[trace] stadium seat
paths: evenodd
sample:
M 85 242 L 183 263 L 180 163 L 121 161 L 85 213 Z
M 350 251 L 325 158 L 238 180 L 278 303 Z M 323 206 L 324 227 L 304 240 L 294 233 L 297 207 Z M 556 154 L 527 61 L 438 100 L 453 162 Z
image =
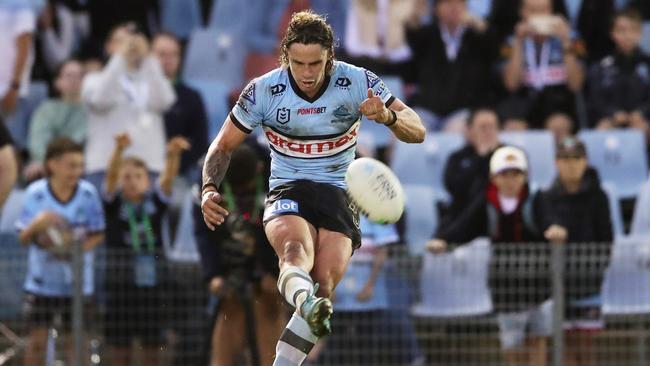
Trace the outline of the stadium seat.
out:
M 186 80 L 187 84 L 197 89 L 201 94 L 206 110 L 208 117 L 208 141 L 211 141 L 216 136 L 229 112 L 228 98 L 230 89 L 225 83 L 217 80 Z
M 603 183 L 602 187 L 606 194 L 608 199 L 613 233 L 615 239 L 622 237 L 624 234 L 624 228 L 621 208 L 620 203 L 619 196 L 616 190 L 616 187 L 609 183 Z
M 556 169 L 554 156 L 555 154 L 555 145 L 553 137 L 551 133 L 547 131 L 508 131 L 500 133 L 499 138 L 502 143 L 518 147 L 524 150 L 529 160 L 529 166 L 530 182 L 539 189 L 546 189 L 551 185 L 556 176 Z
M 449 133 L 428 133 L 423 144 L 413 144 L 397 143 L 392 158 L 391 166 L 398 177 L 403 184 L 415 184 L 431 186 L 438 200 L 448 201 L 449 197 L 443 183 L 443 173 L 449 155 L 455 151 L 461 148 L 464 143 L 464 139 L 461 134 Z
M 229 30 L 243 33 L 248 27 L 247 21 L 251 16 L 250 12 L 256 10 L 259 0 L 252 1 L 253 5 L 249 2 L 243 2 L 239 0 L 221 0 L 214 2 L 209 16 L 207 25 L 209 29 Z
M 603 313 L 607 315 L 621 315 L 644 314 L 650 313 L 650 249 L 647 244 L 649 237 L 618 239 L 613 246 L 610 265 L 606 272 L 603 287 Z
M 437 211 L 435 203 L 436 199 L 434 190 L 431 186 L 423 185 L 404 185 L 403 187 L 406 195 L 405 220 L 406 229 L 405 238 L 409 252 L 413 255 L 421 255 L 425 250 L 426 241 L 430 239 L 436 229 L 438 222 Z
M 647 180 L 642 187 L 637 198 L 632 219 L 630 231 L 630 236 L 650 236 L 650 180 Z
M 191 34 L 186 53 L 182 76 L 184 80 L 219 80 L 230 88 L 240 88 L 243 81 L 244 61 L 248 52 L 246 42 L 241 42 L 238 32 L 232 32 L 228 30 L 198 29 Z
M 162 29 L 170 32 L 182 39 L 187 39 L 194 29 L 202 27 L 202 19 L 201 8 L 198 0 L 162 0 L 160 4 L 161 12 L 161 21 Z
M 490 256 L 490 242 L 486 239 L 477 239 L 472 242 L 456 249 L 450 253 L 436 255 L 429 253 L 424 254 L 420 283 L 420 292 L 421 302 L 413 307 L 413 315 L 423 317 L 454 317 L 480 315 L 488 313 L 492 310 L 491 294 L 488 285 L 488 275 Z
M 645 138 L 640 131 L 632 129 L 600 131 L 593 130 L 581 131 L 578 136 L 584 143 L 586 147 L 590 164 L 597 169 L 603 182 L 609 182 L 615 186 L 620 198 L 629 198 L 636 197 L 642 184 L 646 181 L 648 174 Z
M 191 263 L 199 263 L 200 259 L 194 234 L 194 226 L 193 209 L 195 204 L 195 197 L 199 194 L 191 189 L 186 191 L 183 197 L 183 201 L 180 212 L 180 216 L 175 236 L 172 247 L 168 254 L 168 258 L 174 262 Z

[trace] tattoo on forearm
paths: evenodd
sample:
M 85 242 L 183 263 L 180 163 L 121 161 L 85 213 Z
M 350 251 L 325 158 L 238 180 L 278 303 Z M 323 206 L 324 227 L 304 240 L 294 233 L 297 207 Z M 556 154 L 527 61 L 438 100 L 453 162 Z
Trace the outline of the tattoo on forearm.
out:
M 204 186 L 209 183 L 213 184 L 218 187 L 222 181 L 229 165 L 231 154 L 221 150 L 213 150 L 208 152 L 203 168 L 203 184 Z

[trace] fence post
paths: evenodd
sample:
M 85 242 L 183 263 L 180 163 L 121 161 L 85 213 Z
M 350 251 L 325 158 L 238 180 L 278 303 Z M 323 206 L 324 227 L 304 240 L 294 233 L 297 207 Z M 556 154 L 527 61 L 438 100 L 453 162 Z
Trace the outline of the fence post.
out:
M 551 244 L 551 272 L 552 288 L 553 310 L 553 323 L 552 346 L 552 366 L 563 366 L 564 346 L 564 331 L 563 327 L 564 321 L 564 279 L 565 265 L 566 247 L 562 244 Z
M 72 323 L 73 349 L 73 360 L 72 365 L 79 366 L 83 366 L 84 344 L 83 328 L 84 296 L 83 294 L 84 256 L 82 245 L 83 239 L 83 235 L 79 235 L 75 232 L 73 243 L 73 264 L 72 262 L 73 280 Z

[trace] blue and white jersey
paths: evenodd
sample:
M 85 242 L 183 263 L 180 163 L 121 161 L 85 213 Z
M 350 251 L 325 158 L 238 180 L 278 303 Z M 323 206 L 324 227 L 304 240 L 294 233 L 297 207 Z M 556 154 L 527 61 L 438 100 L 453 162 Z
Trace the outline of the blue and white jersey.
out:
M 345 189 L 344 176 L 348 166 L 354 158 L 356 144 L 362 115 L 359 110 L 360 105 L 367 97 L 367 88 L 372 88 L 375 94 L 388 106 L 394 101 L 394 97 L 380 78 L 370 71 L 335 60 L 331 75 L 325 79 L 322 87 L 314 97 L 310 98 L 301 91 L 288 69 L 279 68 L 251 81 L 242 92 L 236 105 L 231 112 L 230 118 L 238 128 L 247 133 L 251 133 L 256 126 L 261 125 L 270 147 L 272 157 L 270 184 L 271 189 L 294 180 L 304 179 L 322 183 L 329 183 Z
M 82 228 L 88 233 L 94 233 L 103 231 L 105 227 L 104 215 L 101 200 L 97 191 L 92 184 L 80 179 L 75 192 L 67 202 L 61 202 L 54 195 L 46 179 L 42 179 L 33 183 L 27 188 L 20 217 L 16 224 L 17 230 L 25 230 L 37 215 L 45 211 L 52 211 L 63 217 L 73 228 Z M 32 243 L 29 248 L 28 261 L 28 271 L 24 286 L 25 291 L 44 296 L 72 296 L 72 270 L 70 262 L 59 259 L 51 253 Z M 84 276 L 83 291 L 85 295 L 91 295 L 94 290 L 94 270 L 93 266 L 94 256 L 93 251 L 84 252 Z

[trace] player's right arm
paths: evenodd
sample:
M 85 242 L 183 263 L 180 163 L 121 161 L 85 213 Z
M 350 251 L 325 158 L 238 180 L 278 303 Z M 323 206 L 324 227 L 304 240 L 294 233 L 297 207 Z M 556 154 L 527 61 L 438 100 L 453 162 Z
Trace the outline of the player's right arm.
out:
M 235 125 L 229 115 L 219 133 L 209 147 L 205 160 L 203 168 L 203 173 L 201 206 L 204 220 L 210 230 L 215 230 L 216 226 L 223 223 L 228 212 L 218 204 L 223 199 L 217 190 L 223 179 L 228 168 L 232 152 L 242 143 L 248 135 Z

